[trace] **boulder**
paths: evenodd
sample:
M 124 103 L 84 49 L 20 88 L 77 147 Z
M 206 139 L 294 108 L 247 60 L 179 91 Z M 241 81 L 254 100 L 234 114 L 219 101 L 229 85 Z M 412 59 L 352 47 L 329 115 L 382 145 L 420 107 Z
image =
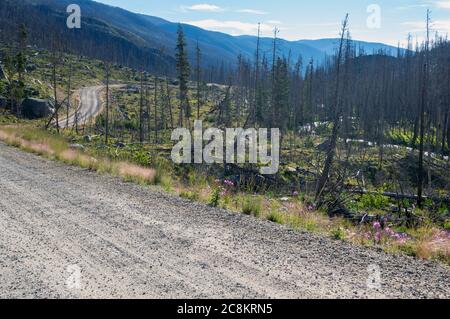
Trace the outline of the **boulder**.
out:
M 127 85 L 126 90 L 127 92 L 132 93 L 139 93 L 140 91 L 140 87 L 137 85 Z
M 8 99 L 2 96 L 0 96 L 0 109 L 6 109 L 8 106 Z
M 27 72 L 31 72 L 36 70 L 37 68 L 38 67 L 34 64 L 28 64 L 26 68 Z
M 39 96 L 39 91 L 36 89 L 32 87 L 28 86 L 27 85 L 24 89 L 25 96 L 31 97 L 35 97 Z
M 7 79 L 6 78 L 5 74 L 3 70 L 3 67 L 0 63 L 0 79 L 5 79 L 3 78 Z
M 286 170 L 286 172 L 291 173 L 297 173 L 297 169 L 292 167 L 287 167 Z
M 331 142 L 332 141 L 326 140 L 324 142 L 317 146 L 317 150 L 321 152 L 327 152 L 330 146 Z
M 51 104 L 48 100 L 32 98 L 27 98 L 22 102 L 22 106 L 21 106 L 24 117 L 31 119 L 44 118 L 49 116 L 54 113 L 54 109 Z
M 69 147 L 70 149 L 84 151 L 85 147 L 83 145 L 79 144 L 73 144 L 69 145 Z

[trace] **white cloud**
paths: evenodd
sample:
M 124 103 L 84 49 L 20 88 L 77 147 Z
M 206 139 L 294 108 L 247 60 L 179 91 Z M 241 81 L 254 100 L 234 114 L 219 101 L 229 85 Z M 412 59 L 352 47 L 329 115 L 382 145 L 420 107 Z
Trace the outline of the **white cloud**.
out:
M 190 21 L 184 22 L 184 23 L 196 26 L 205 29 L 214 31 L 223 32 L 233 35 L 253 35 L 257 34 L 258 25 L 254 23 L 250 23 L 239 21 L 223 21 L 211 19 L 204 19 L 206 20 Z M 261 24 L 261 32 L 265 33 L 269 33 L 273 31 L 274 25 L 269 23 Z
M 267 12 L 259 10 L 251 9 L 241 9 L 236 11 L 239 13 L 245 13 L 259 15 L 264 15 L 268 14 Z
M 435 7 L 442 9 L 450 9 L 450 1 L 435 1 L 434 4 Z
M 186 7 L 182 7 L 186 10 L 192 11 L 211 12 L 220 12 L 224 11 L 224 9 L 216 5 L 209 4 L 203 3 L 205 4 L 197 4 L 190 6 Z
M 450 33 L 450 20 L 436 20 L 432 22 L 430 27 L 432 31 L 435 31 L 441 33 Z M 412 21 L 408 22 L 405 22 L 402 24 L 410 28 L 411 28 L 410 32 L 425 32 L 426 30 L 426 22 L 424 21 Z

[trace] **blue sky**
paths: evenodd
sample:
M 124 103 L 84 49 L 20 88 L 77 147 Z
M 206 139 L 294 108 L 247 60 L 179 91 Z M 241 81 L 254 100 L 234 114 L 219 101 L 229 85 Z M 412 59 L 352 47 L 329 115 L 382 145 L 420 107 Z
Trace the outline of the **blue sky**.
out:
M 175 22 L 182 22 L 192 24 L 206 29 L 228 33 L 234 35 L 250 34 L 255 36 L 258 22 L 262 23 L 263 35 L 270 36 L 275 26 L 281 30 L 279 37 L 291 40 L 337 37 L 339 32 L 339 24 L 347 12 L 350 14 L 350 30 L 354 39 L 378 42 L 383 42 L 396 45 L 399 41 L 404 44 L 409 33 L 420 41 L 424 38 L 425 17 L 427 8 L 432 10 L 432 29 L 444 35 L 450 33 L 450 0 L 306 0 L 203 0 L 196 1 L 184 0 L 172 0 L 168 1 L 154 0 L 96 0 L 100 2 L 121 7 L 131 11 L 157 16 Z

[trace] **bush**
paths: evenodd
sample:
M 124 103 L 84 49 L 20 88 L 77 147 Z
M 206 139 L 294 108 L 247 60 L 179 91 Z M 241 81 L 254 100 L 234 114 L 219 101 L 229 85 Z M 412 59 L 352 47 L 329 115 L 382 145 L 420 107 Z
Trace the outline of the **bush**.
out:
M 193 192 L 189 191 L 183 191 L 180 193 L 180 197 L 193 201 L 198 201 L 199 197 L 198 193 Z
M 359 200 L 357 205 L 359 209 L 382 209 L 386 207 L 389 203 L 389 198 L 385 196 L 378 194 L 364 194 Z
M 345 240 L 345 230 L 341 227 L 337 227 L 333 229 L 332 229 L 331 233 L 334 239 L 339 240 Z
M 220 196 L 220 189 L 216 187 L 216 188 L 213 189 L 210 199 L 208 203 L 209 206 L 213 207 L 217 207 L 219 206 Z
M 261 200 L 255 197 L 246 197 L 243 203 L 242 209 L 242 213 L 246 214 L 247 215 L 253 215 L 258 218 L 261 214 Z
M 447 230 L 450 230 L 450 220 L 446 220 L 444 224 L 444 228 Z
M 283 216 L 280 212 L 274 211 L 271 211 L 267 217 L 267 221 L 268 220 L 275 223 L 280 224 L 284 224 L 284 220 Z

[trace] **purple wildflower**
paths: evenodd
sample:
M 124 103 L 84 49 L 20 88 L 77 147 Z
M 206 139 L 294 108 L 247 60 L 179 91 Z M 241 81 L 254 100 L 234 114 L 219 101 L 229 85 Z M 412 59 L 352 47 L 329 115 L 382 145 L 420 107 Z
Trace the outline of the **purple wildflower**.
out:
M 225 186 L 226 185 L 232 187 L 234 187 L 234 182 L 230 180 L 226 179 L 224 181 Z
M 376 233 L 374 239 L 375 237 L 375 242 L 379 243 L 380 242 L 382 237 L 382 233 L 380 232 L 378 232 Z

